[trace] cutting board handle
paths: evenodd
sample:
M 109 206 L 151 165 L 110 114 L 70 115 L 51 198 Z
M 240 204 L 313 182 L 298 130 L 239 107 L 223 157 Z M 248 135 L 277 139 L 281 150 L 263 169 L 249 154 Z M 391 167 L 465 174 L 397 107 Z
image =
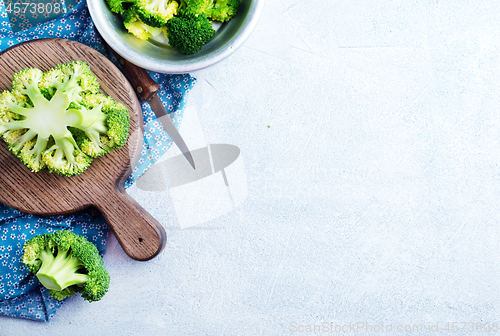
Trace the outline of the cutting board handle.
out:
M 164 247 L 166 242 L 166 234 L 164 229 L 159 222 L 158 222 L 122 189 L 106 191 L 100 198 L 101 198 L 95 205 L 102 213 L 118 241 L 127 255 L 136 260 L 143 261 L 149 260 L 159 254 Z

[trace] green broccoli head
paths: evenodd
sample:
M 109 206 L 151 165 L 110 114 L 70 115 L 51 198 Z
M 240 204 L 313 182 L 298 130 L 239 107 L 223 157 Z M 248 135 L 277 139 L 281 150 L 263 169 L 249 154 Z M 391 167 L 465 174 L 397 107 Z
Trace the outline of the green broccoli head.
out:
M 205 14 L 191 15 L 185 14 L 178 17 L 174 17 L 167 22 L 167 33 L 169 41 L 169 44 L 183 54 L 193 54 L 199 51 L 207 43 L 208 43 L 215 33 L 211 23 Z
M 84 153 L 93 158 L 101 156 L 108 153 L 113 149 L 122 147 L 126 142 L 128 135 L 128 127 L 130 119 L 128 111 L 122 104 L 116 102 L 110 97 L 100 94 L 90 94 L 85 96 L 81 102 L 84 118 L 81 124 L 74 127 L 79 131 L 76 140 L 77 143 Z
M 141 40 L 146 40 L 157 36 L 164 30 L 161 28 L 148 26 L 143 22 L 141 20 L 137 14 L 136 7 L 132 7 L 126 11 L 124 17 L 124 25 L 128 32 L 132 34 L 136 37 Z
M 164 26 L 170 18 L 177 14 L 178 9 L 179 5 L 177 1 L 173 0 L 137 0 L 135 5 L 135 9 L 140 20 L 148 26 L 160 28 Z
M 115 13 L 119 14 L 123 14 L 131 7 L 135 4 L 136 0 L 106 0 L 106 2 L 110 10 Z
M 62 300 L 73 295 L 78 292 L 86 300 L 91 302 L 100 300 L 108 291 L 110 280 L 109 274 L 104 266 L 103 261 L 95 245 L 90 242 L 84 237 L 67 230 L 61 230 L 53 233 L 38 235 L 25 242 L 22 261 L 30 271 L 36 275 L 42 285 L 47 288 L 52 296 L 58 300 Z
M 214 0 L 213 5 L 208 15 L 212 20 L 223 22 L 227 22 L 228 21 L 235 16 L 237 12 L 240 5 L 240 0 Z
M 33 102 L 31 101 L 29 93 L 36 95 L 38 91 L 33 91 L 34 89 L 30 83 L 38 83 L 43 76 L 43 72 L 41 70 L 34 68 L 27 68 L 18 72 L 13 76 L 12 89 L 12 93 L 15 97 L 19 103 L 28 105 L 33 107 Z
M 46 169 L 64 176 L 71 176 L 79 174 L 88 168 L 94 158 L 108 153 L 112 150 L 123 146 L 128 136 L 129 124 L 129 114 L 126 108 L 112 99 L 99 94 L 99 83 L 85 62 L 75 61 L 59 65 L 45 73 L 37 69 L 26 69 L 14 74 L 12 91 L 4 91 L 0 96 L 0 134 L 7 143 L 10 151 L 16 155 L 31 171 L 36 172 Z
M 179 13 L 183 15 L 193 15 L 204 14 L 209 16 L 211 10 L 213 6 L 213 0 L 180 0 Z
M 49 70 L 41 79 L 38 86 L 43 95 L 50 100 L 57 90 L 66 92 L 72 101 L 79 102 L 84 94 L 98 93 L 100 86 L 95 76 L 91 71 L 88 65 L 85 62 L 77 61 L 61 64 Z

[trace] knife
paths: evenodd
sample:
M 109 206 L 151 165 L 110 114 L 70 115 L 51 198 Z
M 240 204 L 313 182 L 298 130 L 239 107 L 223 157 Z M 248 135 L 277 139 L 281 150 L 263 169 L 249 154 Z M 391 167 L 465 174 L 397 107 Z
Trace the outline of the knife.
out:
M 130 82 L 136 91 L 140 98 L 148 102 L 151 108 L 155 114 L 158 120 L 162 123 L 163 127 L 194 169 L 195 169 L 195 164 L 192 156 L 185 142 L 168 115 L 158 94 L 160 87 L 149 75 L 145 69 L 141 68 L 126 60 L 108 46 L 122 67 Z

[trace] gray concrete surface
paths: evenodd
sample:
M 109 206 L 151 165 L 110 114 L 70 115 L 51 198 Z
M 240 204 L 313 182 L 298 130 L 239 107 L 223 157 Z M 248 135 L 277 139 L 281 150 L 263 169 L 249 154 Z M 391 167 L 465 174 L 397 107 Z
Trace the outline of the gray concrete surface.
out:
M 296 335 L 345 333 L 356 334 L 406 334 L 431 335 L 449 332 L 455 335 L 468 334 L 472 325 L 483 329 L 498 322 L 499 285 L 500 107 L 500 2 L 492 0 L 477 1 L 341 0 L 336 1 L 268 0 L 256 30 L 242 48 L 218 65 L 192 73 L 199 79 L 190 97 L 185 118 L 194 120 L 187 129 L 198 129 L 197 138 L 183 132 L 192 146 L 200 148 L 207 143 L 231 144 L 240 148 L 247 190 L 243 203 L 204 223 L 181 228 L 169 191 L 130 191 L 167 229 L 168 243 L 161 255 L 146 263 L 129 259 L 113 239 L 105 259 L 113 280 L 110 291 L 102 301 L 89 304 L 78 297 L 68 301 L 50 324 L 0 318 L 0 335 Z

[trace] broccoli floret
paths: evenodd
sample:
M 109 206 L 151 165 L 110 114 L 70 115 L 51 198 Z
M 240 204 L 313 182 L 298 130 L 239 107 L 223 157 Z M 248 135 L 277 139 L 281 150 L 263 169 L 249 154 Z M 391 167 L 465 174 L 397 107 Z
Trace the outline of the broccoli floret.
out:
M 30 96 L 25 93 L 30 89 L 26 84 L 32 81 L 39 82 L 43 76 L 43 72 L 41 70 L 33 68 L 26 68 L 16 73 L 13 77 L 12 89 L 12 93 L 16 99 L 20 104 L 24 104 L 30 106 L 34 106 Z
M 53 233 L 38 235 L 27 241 L 24 245 L 24 252 L 22 260 L 29 270 L 34 273 L 42 285 L 48 289 L 50 294 L 57 300 L 62 300 L 73 295 L 78 292 L 86 300 L 91 302 L 100 300 L 108 291 L 110 280 L 109 274 L 104 266 L 103 261 L 95 245 L 90 242 L 84 237 L 67 230 L 60 230 Z
M 213 20 L 222 22 L 226 22 L 235 16 L 238 10 L 240 4 L 240 0 L 215 0 L 208 16 Z
M 100 86 L 95 76 L 91 71 L 88 65 L 85 62 L 77 61 L 61 64 L 51 69 L 43 75 L 38 85 L 39 88 L 43 95 L 49 100 L 53 97 L 57 90 L 66 92 L 70 97 L 70 101 L 78 103 L 81 101 L 83 95 L 87 94 L 98 93 Z
M 154 27 L 160 28 L 164 26 L 170 18 L 177 14 L 179 4 L 173 0 L 137 0 L 135 7 L 137 14 L 142 22 L 143 22 L 149 26 Z
M 111 11 L 118 14 L 124 14 L 126 10 L 133 6 L 134 3 L 135 5 L 136 0 L 106 0 L 106 2 Z
M 180 0 L 179 9 L 179 14 L 190 15 L 206 14 L 208 17 L 213 6 L 213 0 Z
M 193 54 L 199 51 L 212 38 L 215 33 L 211 23 L 205 14 L 191 15 L 185 14 L 178 17 L 174 17 L 167 22 L 167 35 L 169 40 L 169 44 L 183 54 Z
M 194 15 L 201 14 L 205 14 L 209 19 L 222 22 L 226 22 L 230 20 L 237 12 L 240 4 L 240 0 L 180 0 L 179 13 L 184 14 L 190 14 Z
M 84 153 L 94 158 L 109 153 L 112 149 L 121 147 L 125 144 L 128 137 L 129 123 L 130 118 L 128 111 L 123 105 L 118 103 L 111 98 L 100 94 L 90 94 L 85 96 L 81 101 L 84 118 L 79 126 L 74 126 L 86 135 L 80 136 L 76 139 L 78 145 Z
M 124 14 L 124 25 L 127 30 L 139 39 L 144 40 L 158 36 L 162 31 L 168 39 L 170 45 L 182 53 L 187 54 L 193 54 L 200 50 L 214 35 L 215 31 L 212 27 L 212 21 L 227 22 L 235 16 L 240 6 L 241 0 L 106 0 L 112 11 Z M 126 1 L 133 1 L 134 5 L 126 10 L 122 3 Z
M 134 6 L 125 12 L 124 19 L 124 25 L 128 32 L 132 34 L 136 37 L 141 40 L 146 40 L 149 38 L 158 36 L 162 32 L 163 28 L 152 27 L 143 23 L 137 14 Z
M 110 98 L 99 94 L 99 83 L 85 62 L 75 61 L 60 65 L 44 73 L 37 69 L 24 69 L 14 74 L 12 91 L 4 91 L 0 96 L 0 134 L 8 144 L 9 148 L 31 171 L 36 172 L 46 169 L 62 176 L 71 176 L 79 174 L 89 167 L 93 158 L 109 153 L 113 149 L 123 147 L 128 136 L 129 124 L 129 113 L 125 107 Z

